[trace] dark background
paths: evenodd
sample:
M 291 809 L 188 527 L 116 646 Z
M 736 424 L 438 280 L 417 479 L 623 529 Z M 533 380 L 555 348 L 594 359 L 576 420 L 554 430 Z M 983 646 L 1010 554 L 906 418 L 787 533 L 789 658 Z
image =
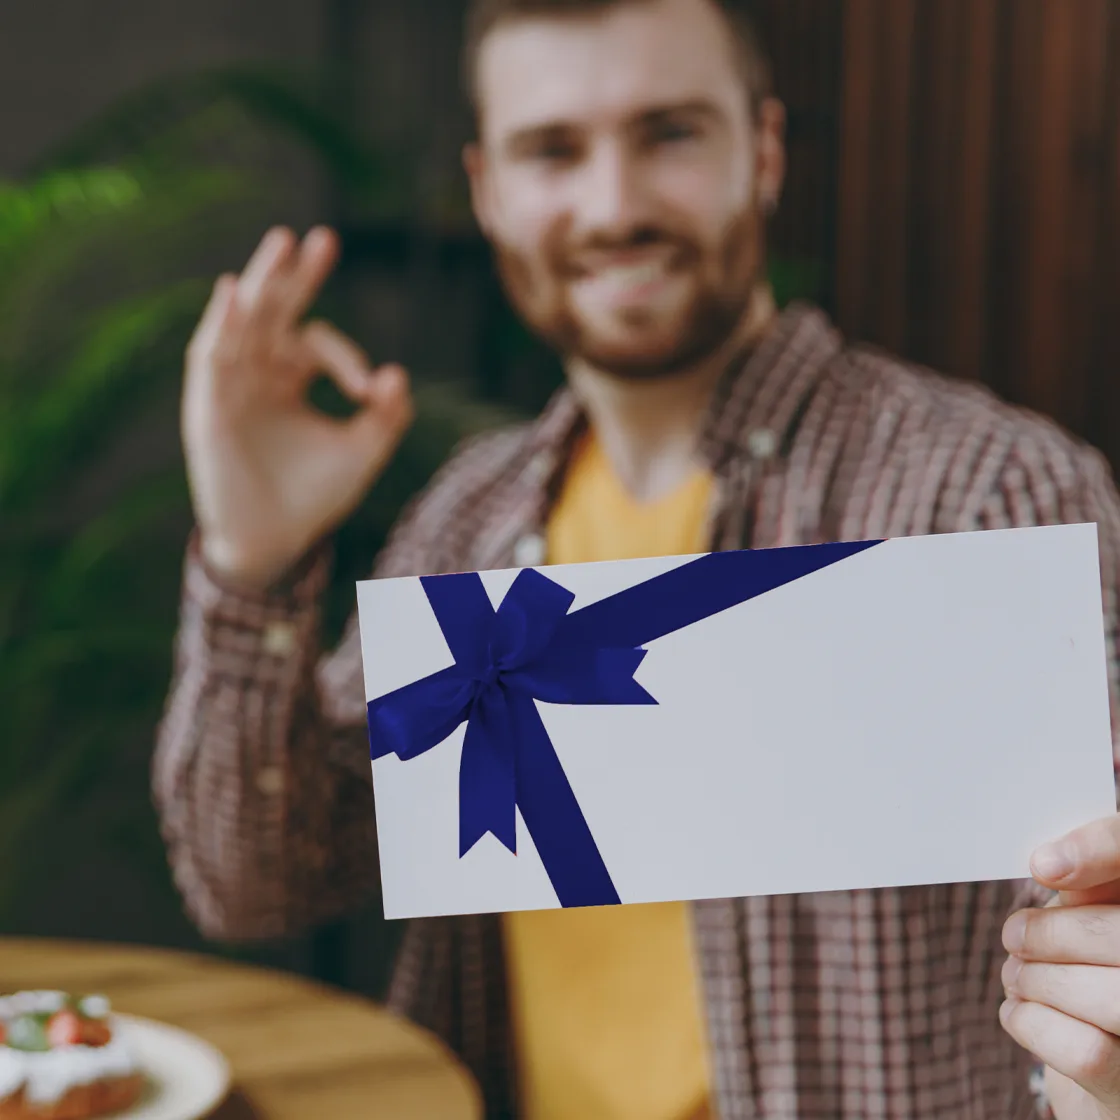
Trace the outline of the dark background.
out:
M 1120 462 L 1120 342 L 1120 3 L 1115 0 L 760 0 L 757 11 L 789 111 L 790 182 L 773 230 L 774 276 L 782 300 L 798 294 L 821 302 L 849 334 L 950 373 L 987 382 L 1004 396 L 1048 413 Z M 242 207 L 194 216 L 180 240 L 140 237 L 148 252 L 142 269 L 117 241 L 96 251 L 38 308 L 46 323 L 158 282 L 239 267 L 268 222 L 333 222 L 343 230 L 347 257 L 328 295 L 329 313 L 376 357 L 403 360 L 421 387 L 421 423 L 391 477 L 344 530 L 327 637 L 335 632 L 393 514 L 463 432 L 538 408 L 558 382 L 556 363 L 518 330 L 495 282 L 487 253 L 469 218 L 458 156 L 469 125 L 458 92 L 460 0 L 102 0 L 7 5 L 0 19 L 0 178 L 24 187 L 42 173 L 42 159 L 104 111 L 171 78 L 266 62 L 290 73 L 327 75 L 319 103 L 377 159 L 377 190 L 352 190 L 339 166 L 229 110 L 220 141 L 206 140 L 191 157 L 201 165 L 218 154 L 266 172 L 275 194 Z M 139 611 L 162 652 L 106 659 L 89 648 L 70 678 L 44 671 L 34 678 L 48 710 L 31 743 L 18 741 L 0 713 L 0 752 L 30 760 L 0 772 L 0 806 L 28 804 L 24 791 L 91 717 L 81 689 L 97 678 L 97 703 L 117 703 L 75 772 L 43 799 L 21 833 L 0 834 L 0 864 L 28 871 L 0 902 L 0 932 L 86 937 L 206 948 L 183 916 L 168 877 L 147 794 L 153 727 L 167 682 L 181 548 L 190 521 L 181 488 L 176 407 L 181 349 L 190 316 L 136 358 L 145 389 L 142 405 L 120 400 L 97 420 L 101 439 L 44 500 L 76 532 L 137 483 L 167 471 L 173 480 L 165 510 L 150 527 L 103 550 L 103 567 L 84 569 L 83 600 L 118 618 Z M 380 994 L 397 929 L 379 919 L 375 902 L 351 921 L 292 944 L 252 948 L 247 955 Z M 26 385 L 50 368 L 41 357 L 10 368 Z M 127 145 L 117 137 L 85 161 L 99 166 Z M 19 567 L 0 570 L 0 589 L 23 586 Z M 40 633 L 53 625 L 37 606 L 25 612 Z M 9 637 L 9 666 L 24 664 Z

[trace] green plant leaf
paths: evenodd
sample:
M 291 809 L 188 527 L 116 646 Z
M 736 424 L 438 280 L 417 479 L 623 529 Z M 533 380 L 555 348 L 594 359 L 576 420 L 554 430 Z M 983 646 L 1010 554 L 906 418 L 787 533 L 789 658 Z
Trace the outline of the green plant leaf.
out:
M 207 292 L 201 284 L 188 281 L 149 296 L 142 296 L 94 315 L 81 344 L 61 375 L 36 389 L 20 410 L 10 412 L 7 425 L 0 421 L 0 508 L 8 517 L 47 499 L 53 486 L 76 458 L 96 450 L 121 430 L 122 420 L 136 410 L 140 385 L 153 381 L 152 371 L 138 358 L 153 351 L 170 333 L 195 321 Z
M 817 260 L 791 257 L 772 257 L 768 264 L 768 277 L 774 293 L 775 300 L 780 308 L 795 300 L 820 300 L 824 280 L 824 267 L 822 262 Z
M 84 220 L 97 215 L 120 212 L 133 206 L 142 199 L 143 193 L 140 182 L 134 174 L 124 168 L 87 168 L 49 173 L 27 184 L 0 181 L 0 268 L 7 264 L 11 256 L 24 245 L 32 242 L 52 223 L 62 220 Z
M 19 252 L 8 255 L 0 264 L 0 410 L 12 392 L 37 386 L 43 374 L 33 379 L 25 374 L 30 365 L 47 373 L 57 367 L 82 334 L 84 317 L 92 310 L 142 292 L 151 292 L 183 278 L 174 274 L 173 262 L 189 258 L 199 244 L 200 230 L 208 237 L 220 238 L 241 208 L 264 197 L 269 187 L 246 174 L 222 170 L 195 170 L 160 179 L 148 176 L 138 180 L 143 189 L 140 197 L 117 209 L 74 207 L 37 224 L 21 242 Z
M 33 773 L 25 773 L 18 782 L 6 782 L 0 789 L 0 851 L 6 855 L 0 862 L 0 915 L 9 912 L 23 884 L 34 877 L 43 846 L 32 842 L 32 836 L 42 820 L 65 799 L 67 789 L 88 762 L 91 753 L 97 746 L 99 729 L 92 726 L 83 731 L 75 731 L 64 742 L 52 744 L 49 751 L 40 750 L 39 764 Z
M 142 530 L 166 516 L 169 509 L 183 506 L 187 489 L 181 471 L 175 469 L 146 480 L 81 529 L 66 547 L 43 581 L 38 612 L 40 617 L 65 618 L 79 613 L 82 600 L 97 566 L 113 560 L 118 553 L 137 540 Z M 161 630 L 156 633 L 165 636 Z

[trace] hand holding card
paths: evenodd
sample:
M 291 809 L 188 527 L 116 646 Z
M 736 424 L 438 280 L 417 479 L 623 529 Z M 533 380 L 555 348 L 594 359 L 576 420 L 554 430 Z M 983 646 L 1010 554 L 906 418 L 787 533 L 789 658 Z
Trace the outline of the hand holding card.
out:
M 1120 816 L 1115 813 L 1077 829 L 1036 852 L 1032 864 L 1037 880 L 1060 893 L 1046 909 L 1020 912 L 1007 921 L 1003 938 L 1010 955 L 1002 973 L 1008 997 L 999 1014 L 1009 1034 L 1048 1065 L 1047 1092 L 1059 1120 L 1101 1120 L 1120 1116 Z

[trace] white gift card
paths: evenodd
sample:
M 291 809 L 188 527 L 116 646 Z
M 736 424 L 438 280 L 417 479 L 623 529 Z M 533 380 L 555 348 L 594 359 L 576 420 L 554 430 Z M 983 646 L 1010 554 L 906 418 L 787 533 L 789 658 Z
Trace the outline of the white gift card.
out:
M 360 582 L 358 600 L 385 915 L 392 918 L 1025 878 L 1034 847 L 1116 809 L 1096 526 L 1075 525 Z

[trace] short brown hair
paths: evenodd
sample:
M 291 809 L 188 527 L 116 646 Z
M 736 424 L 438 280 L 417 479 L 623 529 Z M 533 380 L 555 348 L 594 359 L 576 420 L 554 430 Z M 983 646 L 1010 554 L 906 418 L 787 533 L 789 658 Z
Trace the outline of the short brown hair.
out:
M 641 3 L 649 0 L 470 0 L 467 11 L 461 70 L 466 94 L 477 118 L 478 114 L 477 63 L 483 39 L 499 25 L 522 19 L 591 15 L 626 4 Z M 756 116 L 761 105 L 772 93 L 772 78 L 769 60 L 760 40 L 756 23 L 749 9 L 749 0 L 706 0 L 720 11 L 736 41 L 736 56 L 752 111 Z

